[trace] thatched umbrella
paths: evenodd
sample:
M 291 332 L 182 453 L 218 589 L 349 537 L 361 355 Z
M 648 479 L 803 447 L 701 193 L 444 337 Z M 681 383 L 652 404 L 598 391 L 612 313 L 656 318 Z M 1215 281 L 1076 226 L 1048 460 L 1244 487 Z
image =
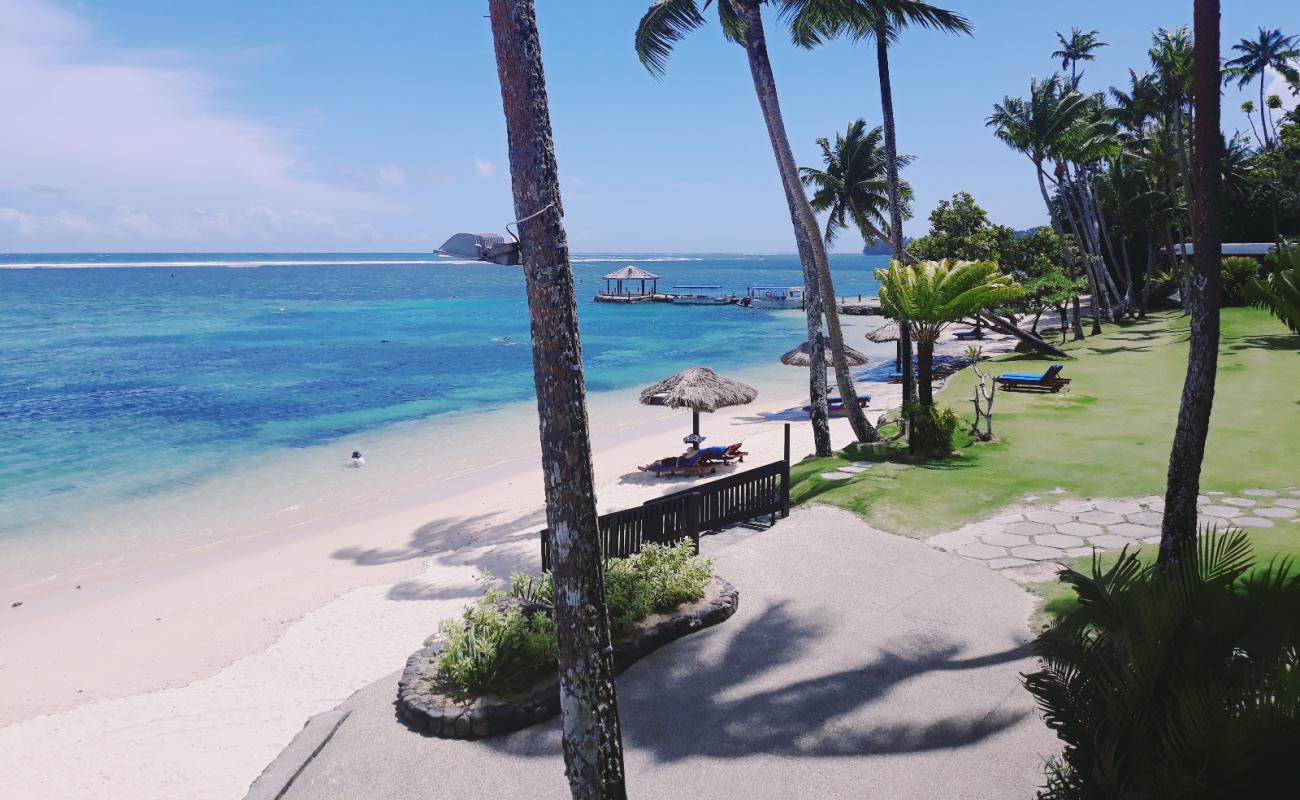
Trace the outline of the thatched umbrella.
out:
M 889 320 L 873 329 L 865 335 L 868 340 L 878 343 L 892 341 L 896 342 L 896 368 L 901 370 L 901 336 L 899 327 L 896 321 Z
M 786 365 L 806 368 L 811 364 L 811 358 L 807 341 L 794 348 L 780 357 L 780 362 Z M 844 354 L 849 367 L 864 366 L 869 360 L 868 356 L 850 347 L 844 346 Z M 832 354 L 828 346 L 823 350 L 827 369 L 833 368 Z
M 748 404 L 756 398 L 757 390 L 750 386 L 718 375 L 714 370 L 706 367 L 696 367 L 683 370 L 643 390 L 640 396 L 640 402 L 647 405 L 659 405 L 674 408 L 690 408 L 693 413 L 693 436 L 699 437 L 699 412 L 712 412 L 723 407 Z

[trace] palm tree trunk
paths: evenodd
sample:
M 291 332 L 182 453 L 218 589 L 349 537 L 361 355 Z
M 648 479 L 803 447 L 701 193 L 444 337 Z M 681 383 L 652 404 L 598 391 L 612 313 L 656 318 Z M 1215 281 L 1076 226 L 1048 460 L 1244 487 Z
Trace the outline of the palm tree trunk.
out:
M 889 200 L 891 233 L 894 238 L 894 258 L 903 263 L 912 262 L 904 247 L 902 227 L 903 221 L 902 204 L 897 154 L 896 129 L 888 53 L 888 31 L 883 21 L 876 26 L 875 36 L 880 90 Z M 909 320 L 898 320 L 902 356 L 903 398 L 904 416 L 908 415 L 908 408 L 915 399 L 917 390 L 912 355 L 913 340 Z M 909 417 L 908 428 L 909 449 L 913 445 L 912 427 Z
M 1073 253 L 1066 240 L 1063 226 L 1056 207 L 1052 202 L 1046 186 L 1046 181 L 1041 159 L 1031 158 L 1036 168 L 1036 174 L 1041 196 L 1049 213 L 1049 218 L 1052 227 L 1062 245 L 1062 254 L 1067 266 L 1067 269 L 1072 278 L 1078 274 L 1078 266 L 1074 260 Z M 1077 296 L 1073 300 L 1074 315 L 1073 320 L 1075 339 L 1079 340 L 1084 338 L 1079 316 L 1079 302 Z M 1061 317 L 1062 332 L 1064 331 L 1067 323 L 1068 314 L 1063 313 Z
M 1221 250 L 1220 185 L 1220 5 L 1218 0 L 1194 0 L 1194 98 L 1195 178 L 1197 189 L 1194 260 L 1196 275 L 1189 299 L 1191 329 L 1187 369 L 1169 465 L 1159 557 L 1161 565 L 1174 562 L 1195 545 L 1197 532 L 1197 497 L 1214 396 L 1220 328 L 1220 254 Z
M 575 291 L 565 231 L 544 74 L 533 0 L 490 0 L 489 7 L 507 131 L 515 214 L 518 218 L 530 317 L 545 496 L 554 583 L 564 755 L 571 792 L 574 798 L 626 798 L 621 738 L 602 568 Z
M 927 408 L 934 406 L 932 382 L 934 342 L 922 337 L 916 341 L 917 351 L 918 385 L 919 404 Z
M 864 412 L 856 401 L 857 389 L 847 363 L 843 336 L 835 300 L 834 288 L 825 246 L 815 231 L 812 242 L 820 280 L 822 298 L 829 298 L 823 302 L 830 342 L 830 350 L 837 384 L 851 428 L 857 441 L 865 443 L 879 441 L 880 435 L 867 420 Z M 808 214 L 812 215 L 810 206 Z
M 1069 176 L 1062 164 L 1058 164 L 1057 170 L 1058 186 L 1060 190 L 1061 203 L 1072 233 L 1083 257 L 1085 276 L 1089 285 L 1091 312 L 1093 320 L 1093 335 L 1100 333 L 1099 315 L 1097 307 L 1098 299 L 1098 290 L 1089 240 L 1085 240 L 1071 202 L 1072 193 Z M 1075 315 L 1075 340 L 1084 338 L 1079 318 L 1078 302 L 1076 298 Z
M 1149 305 L 1151 283 L 1153 275 L 1156 252 L 1156 243 L 1149 233 L 1147 239 L 1147 258 L 1143 281 L 1139 310 L 1139 318 L 1146 319 Z
M 818 456 L 828 456 L 832 453 L 826 397 L 825 342 L 822 330 L 823 302 L 834 302 L 834 297 L 823 298 L 821 288 L 822 284 L 815 247 L 820 246 L 820 231 L 800 182 L 782 117 L 774 76 L 768 55 L 759 3 L 754 0 L 730 0 L 745 21 L 745 46 L 754 86 L 768 132 L 785 192 L 804 275 L 806 324 L 810 351 L 810 389 L 815 450 Z M 847 404 L 854 393 L 843 398 Z

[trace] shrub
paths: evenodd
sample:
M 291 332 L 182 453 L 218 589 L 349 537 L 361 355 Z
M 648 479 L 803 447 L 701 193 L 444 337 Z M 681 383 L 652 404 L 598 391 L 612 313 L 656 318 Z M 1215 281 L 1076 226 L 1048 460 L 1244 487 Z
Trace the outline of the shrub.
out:
M 465 609 L 460 617 L 445 620 L 439 625 L 445 643 L 436 661 L 437 670 L 461 697 L 494 694 L 507 697 L 523 692 L 556 668 L 557 638 L 552 613 L 554 586 L 550 572 L 538 577 L 515 573 L 508 593 L 489 587 L 483 596 Z M 605 594 L 611 630 L 614 636 L 627 630 L 654 613 L 668 611 L 685 602 L 701 599 L 713 572 L 710 559 L 697 555 L 689 540 L 674 546 L 646 544 L 641 552 L 627 558 L 608 560 L 604 567 Z
M 1250 257 L 1224 257 L 1221 268 L 1222 282 L 1222 305 L 1227 306 L 1238 306 L 1247 304 L 1241 293 L 1242 288 L 1248 281 L 1259 273 L 1260 264 Z
M 957 414 L 951 409 L 912 403 L 909 408 L 913 432 L 911 440 L 917 453 L 926 456 L 949 456 L 953 450 L 953 437 L 960 424 Z
M 1194 551 L 1168 567 L 1146 566 L 1127 548 L 1107 571 L 1095 556 L 1090 575 L 1063 569 L 1059 580 L 1074 587 L 1080 604 L 1039 637 L 1035 647 L 1042 659 L 1042 669 L 1025 676 L 1025 686 L 1036 697 L 1046 722 L 1063 742 L 1063 761 L 1049 765 L 1047 785 L 1039 798 L 1144 798 L 1279 797 L 1295 795 L 1294 757 L 1300 750 L 1300 581 L 1288 560 L 1255 570 L 1248 538 L 1240 529 L 1220 534 L 1213 530 L 1203 532 Z

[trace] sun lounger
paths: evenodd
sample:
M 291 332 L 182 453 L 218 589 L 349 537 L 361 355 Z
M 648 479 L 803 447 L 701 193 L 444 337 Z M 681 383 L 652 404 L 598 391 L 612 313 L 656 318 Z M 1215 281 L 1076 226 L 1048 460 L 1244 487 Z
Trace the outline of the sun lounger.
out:
M 1071 379 L 1059 377 L 1059 374 L 1064 367 L 1060 364 L 1054 364 L 1042 374 L 1006 373 L 996 377 L 995 381 L 1005 389 L 1010 390 L 1036 390 L 1056 393 L 1070 383 Z
M 729 464 L 733 460 L 743 462 L 745 456 L 750 454 L 740 449 L 744 443 L 737 443 L 728 446 L 722 456 L 723 463 Z
M 961 341 L 982 339 L 983 337 L 982 331 L 970 330 L 964 331 L 957 331 L 953 334 L 955 338 Z
M 839 397 L 827 397 L 828 413 L 835 416 L 844 416 L 847 412 L 844 404 Z M 858 395 L 857 400 L 859 407 L 863 408 L 867 407 L 871 399 L 870 395 Z M 812 410 L 812 405 L 810 404 L 802 407 L 803 412 L 810 413 Z
M 683 474 L 703 475 L 716 472 L 716 463 L 708 461 L 703 458 L 704 450 L 700 450 L 688 455 L 667 457 L 642 467 L 637 467 L 642 471 L 653 473 L 659 476 Z

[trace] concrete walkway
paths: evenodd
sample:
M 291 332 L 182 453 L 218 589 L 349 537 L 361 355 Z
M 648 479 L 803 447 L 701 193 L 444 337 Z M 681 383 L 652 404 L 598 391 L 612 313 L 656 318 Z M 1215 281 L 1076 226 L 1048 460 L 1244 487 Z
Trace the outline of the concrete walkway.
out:
M 704 540 L 717 572 L 740 588 L 740 610 L 730 621 L 667 646 L 629 669 L 618 679 L 629 793 L 638 798 L 720 797 L 771 798 L 811 797 L 933 798 L 938 797 L 1027 798 L 1040 783 L 1042 758 L 1060 747 L 1038 718 L 1018 676 L 1034 667 L 1027 648 L 1032 596 L 991 569 L 918 541 L 877 532 L 848 512 L 822 506 L 803 507 L 769 530 L 735 530 Z M 341 709 L 352 712 L 284 796 L 293 800 L 567 797 L 557 720 L 509 736 L 474 742 L 428 739 L 406 729 L 394 717 L 397 672 L 349 698 Z

